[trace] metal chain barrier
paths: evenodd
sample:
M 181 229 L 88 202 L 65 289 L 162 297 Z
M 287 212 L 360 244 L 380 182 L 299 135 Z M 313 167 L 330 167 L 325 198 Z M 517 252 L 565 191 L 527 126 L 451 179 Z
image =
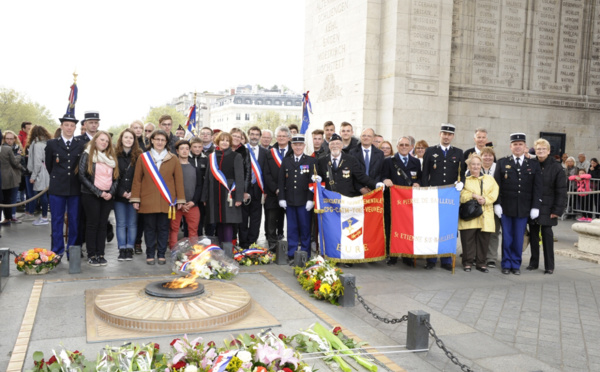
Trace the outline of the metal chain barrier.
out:
M 463 372 L 475 372 L 464 364 L 461 363 L 458 359 L 452 352 L 447 349 L 444 343 L 437 335 L 435 331 L 429 322 L 426 319 L 424 322 L 425 327 L 428 329 L 429 333 L 435 340 L 436 344 L 454 364 L 460 367 Z M 349 282 L 349 285 L 354 288 L 358 301 L 362 304 L 366 311 L 374 317 L 374 318 L 387 324 L 395 324 L 403 322 L 408 320 L 408 315 L 405 315 L 400 318 L 395 318 L 391 319 L 380 316 L 373 311 L 366 303 L 364 299 L 358 292 L 358 290 L 353 282 Z
M 408 315 L 405 315 L 400 318 L 395 318 L 391 319 L 383 317 L 380 316 L 373 311 L 366 303 L 363 298 L 358 292 L 358 290 L 353 282 L 350 282 L 349 285 L 354 288 L 358 301 L 362 304 L 366 311 L 374 317 L 374 318 L 387 324 L 395 324 L 403 322 L 408 320 Z

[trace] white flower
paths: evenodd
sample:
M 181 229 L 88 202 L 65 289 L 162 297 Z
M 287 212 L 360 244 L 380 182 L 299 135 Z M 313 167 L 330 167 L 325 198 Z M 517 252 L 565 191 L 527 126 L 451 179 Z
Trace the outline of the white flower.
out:
M 237 352 L 236 356 L 244 363 L 250 362 L 252 358 L 252 356 L 250 352 L 244 350 Z
M 312 368 L 310 366 L 306 366 L 303 368 L 303 372 L 312 372 Z
M 187 365 L 184 370 L 186 372 L 198 372 L 198 368 L 196 366 L 192 365 Z

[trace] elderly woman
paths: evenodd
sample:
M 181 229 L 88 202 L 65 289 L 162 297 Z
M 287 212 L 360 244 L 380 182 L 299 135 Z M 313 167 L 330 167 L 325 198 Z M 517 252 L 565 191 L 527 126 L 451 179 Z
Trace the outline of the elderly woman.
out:
M 16 134 L 12 130 L 5 131 L 0 150 L 0 164 L 2 179 L 2 186 L 3 200 L 5 204 L 12 204 L 16 203 L 18 190 L 21 180 L 21 156 L 20 143 Z M 0 224 L 7 225 L 11 223 L 22 223 L 16 217 L 16 207 L 6 207 L 4 210 L 4 221 Z M 18 148 L 17 152 L 14 148 Z
M 498 256 L 498 252 L 500 233 L 500 227 L 501 223 L 500 219 L 494 213 L 495 225 L 495 232 L 490 234 L 487 257 L 487 267 L 492 268 L 496 267 L 496 263 Z M 481 173 L 494 176 L 496 166 L 495 159 L 495 153 L 492 147 L 484 147 L 480 153 L 482 160 L 482 164 Z
M 578 174 L 578 168 L 576 167 L 576 163 L 575 158 L 569 156 L 565 162 L 566 167 L 564 169 L 565 174 L 568 179 L 569 176 L 573 176 Z
M 233 225 L 242 223 L 242 201 L 244 194 L 244 163 L 242 155 L 232 150 L 231 145 L 233 141 L 231 134 L 221 131 L 214 140 L 215 150 L 209 157 L 209 169 L 206 175 L 201 200 L 205 203 L 208 223 L 217 225 L 217 234 L 220 242 L 232 242 L 233 236 Z
M 175 218 L 174 206 L 180 209 L 185 202 L 185 195 L 182 169 L 178 158 L 167 150 L 167 143 L 169 136 L 163 129 L 157 129 L 149 136 L 150 150 L 141 154 L 136 164 L 130 198 L 133 207 L 144 217 L 144 234 L 146 246 L 146 261 L 148 265 L 155 265 L 155 254 L 158 258 L 158 264 L 166 264 L 165 254 L 169 237 L 170 226 L 169 218 Z M 170 193 L 170 199 L 169 203 L 158 187 L 165 187 Z
M 498 196 L 499 188 L 493 176 L 481 173 L 482 163 L 482 159 L 480 155 L 472 153 L 466 161 L 468 168 L 469 174 L 466 178 L 463 190 L 461 191 L 460 202 L 465 203 L 471 200 L 476 200 L 478 204 L 482 206 L 483 214 L 471 220 L 467 220 L 459 219 L 459 227 L 462 246 L 463 250 L 462 263 L 465 271 L 470 272 L 473 264 L 475 264 L 476 269 L 484 273 L 489 272 L 486 263 L 490 234 L 495 232 L 495 225 L 493 205 Z
M 380 148 L 383 152 L 384 154 L 384 158 L 390 158 L 394 156 L 394 153 L 392 144 L 388 141 L 383 141 Z
M 545 268 L 545 274 L 553 274 L 554 268 L 553 234 L 552 227 L 557 225 L 558 218 L 563 212 L 566 206 L 567 194 L 566 178 L 561 164 L 549 156 L 551 147 L 549 142 L 544 139 L 538 139 L 534 144 L 537 159 L 540 163 L 543 180 L 543 187 L 542 202 L 538 218 L 534 220 L 529 220 L 530 236 L 534 237 L 538 237 L 541 229 L 542 242 Z M 529 265 L 526 269 L 530 271 L 538 269 L 539 261 L 539 239 L 533 238 L 530 240 L 531 250 L 531 256 Z

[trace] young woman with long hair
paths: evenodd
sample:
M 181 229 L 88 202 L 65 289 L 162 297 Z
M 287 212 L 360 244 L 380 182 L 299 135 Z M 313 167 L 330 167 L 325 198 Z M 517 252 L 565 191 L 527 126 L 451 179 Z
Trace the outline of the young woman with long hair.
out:
M 137 159 L 142 152 L 133 129 L 125 129 L 120 133 L 116 146 L 116 154 L 118 162 L 119 176 L 118 184 L 115 199 L 114 209 L 116 222 L 116 232 L 119 252 L 118 261 L 128 261 L 132 260 L 135 241 L 137 230 L 137 213 L 130 202 L 133 179 Z
M 88 257 L 88 263 L 92 266 L 104 266 L 108 264 L 104 256 L 108 218 L 113 206 L 119 175 L 116 156 L 109 133 L 102 131 L 98 131 L 86 146 L 81 156 L 78 169 L 78 175 L 81 182 L 81 202 L 86 215 L 86 227 L 85 232 Z

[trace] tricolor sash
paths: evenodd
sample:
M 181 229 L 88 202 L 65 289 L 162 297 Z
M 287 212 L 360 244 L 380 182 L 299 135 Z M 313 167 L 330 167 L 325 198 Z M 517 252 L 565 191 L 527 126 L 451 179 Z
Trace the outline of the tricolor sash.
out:
M 262 171 L 252 148 L 249 144 L 246 144 L 247 148 L 250 154 L 251 160 L 251 166 L 257 182 L 260 189 L 263 194 L 265 193 L 264 189 L 264 185 L 262 175 Z
M 271 148 L 271 152 L 274 159 L 278 167 L 279 168 L 280 168 L 282 163 L 282 158 L 280 157 L 279 150 L 278 152 L 275 148 Z
M 220 170 L 216 160 L 216 151 L 209 155 L 209 159 L 211 166 L 211 171 L 214 178 L 224 187 L 228 190 L 228 200 L 231 201 L 232 199 L 232 193 L 236 190 L 236 185 L 234 181 L 230 189 L 227 183 L 227 180 L 223 172 Z
M 175 202 L 172 196 L 170 191 L 167 186 L 165 181 L 159 171 L 154 161 L 151 156 L 149 151 L 145 152 L 140 156 L 155 185 L 158 189 L 160 193 L 163 198 L 169 205 L 169 210 L 168 215 L 169 219 L 175 219 Z
M 185 271 L 187 272 L 191 267 L 192 269 L 196 261 L 204 263 L 206 260 L 202 261 L 198 261 L 201 259 L 206 256 L 205 255 L 205 254 L 211 251 L 218 250 L 222 249 L 219 246 L 215 245 L 209 245 L 205 247 L 203 251 L 193 256 L 186 262 L 181 266 L 180 271 Z

